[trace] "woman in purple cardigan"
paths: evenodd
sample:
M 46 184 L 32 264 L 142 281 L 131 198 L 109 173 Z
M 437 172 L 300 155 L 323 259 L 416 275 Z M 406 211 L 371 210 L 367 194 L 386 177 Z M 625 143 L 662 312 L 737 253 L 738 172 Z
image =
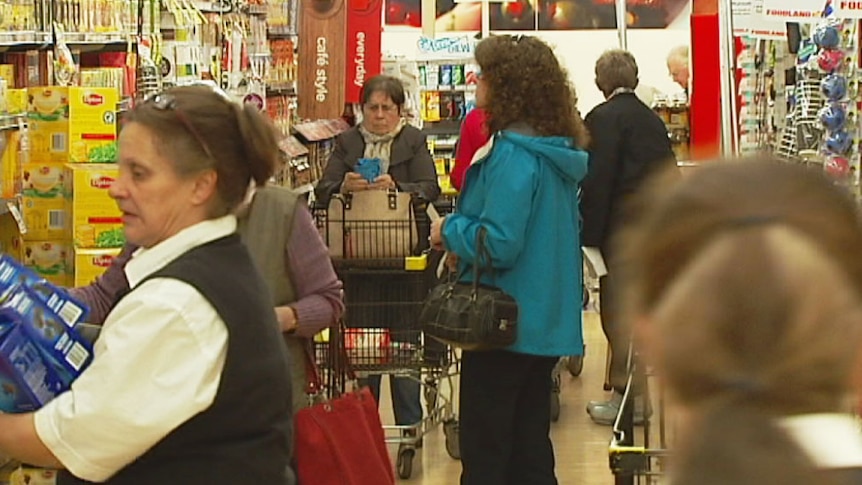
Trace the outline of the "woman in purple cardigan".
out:
M 311 337 L 335 323 L 343 313 L 342 285 L 333 268 L 326 248 L 307 209 L 295 193 L 282 187 L 267 186 L 256 188 L 250 202 L 238 214 L 238 231 L 247 246 L 273 297 L 275 310 L 290 353 L 294 411 L 308 404 L 308 400 L 304 392 L 306 383 L 305 351 Z M 90 323 L 101 324 L 113 306 L 129 289 L 124 267 L 136 249 L 133 245 L 126 245 L 104 274 L 88 286 L 72 289 L 72 293 L 90 307 Z

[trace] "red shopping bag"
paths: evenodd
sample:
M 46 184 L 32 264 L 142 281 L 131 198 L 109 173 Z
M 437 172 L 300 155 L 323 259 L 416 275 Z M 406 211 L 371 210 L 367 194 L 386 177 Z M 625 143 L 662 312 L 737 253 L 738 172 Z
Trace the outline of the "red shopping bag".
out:
M 300 410 L 295 417 L 295 455 L 300 485 L 379 485 L 394 484 L 394 475 L 386 447 L 382 427 L 374 398 L 367 387 L 359 391 L 345 394 L 331 401 Z
M 384 433 L 375 400 L 369 388 L 365 387 L 360 390 L 344 394 L 329 401 L 299 410 L 294 417 L 295 438 L 295 456 L 299 485 L 389 485 L 395 483 L 393 470 L 385 442 Z M 309 390 L 320 389 L 320 381 L 312 356 L 308 355 Z

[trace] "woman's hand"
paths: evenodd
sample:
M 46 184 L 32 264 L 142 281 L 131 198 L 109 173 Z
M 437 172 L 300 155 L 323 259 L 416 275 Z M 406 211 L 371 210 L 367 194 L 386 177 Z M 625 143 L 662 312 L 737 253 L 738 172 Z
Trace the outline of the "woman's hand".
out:
M 429 242 L 430 242 L 432 248 L 438 250 L 444 250 L 442 236 L 442 228 L 445 221 L 445 216 L 432 222 L 430 232 Z
M 386 190 L 395 189 L 396 185 L 394 179 L 388 174 L 383 174 L 374 179 L 373 183 L 368 188 L 379 190 Z
M 457 268 L 459 257 L 454 253 L 448 252 L 446 256 L 445 264 L 449 271 L 453 273 L 457 272 Z
M 354 192 L 368 190 L 371 186 L 367 180 L 360 174 L 355 172 L 346 172 L 341 187 L 341 192 L 344 193 Z

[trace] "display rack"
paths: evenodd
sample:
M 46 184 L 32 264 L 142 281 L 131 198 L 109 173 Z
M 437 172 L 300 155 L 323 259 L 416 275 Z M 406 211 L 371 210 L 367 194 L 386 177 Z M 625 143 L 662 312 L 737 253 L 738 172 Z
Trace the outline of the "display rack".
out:
M 281 185 L 289 187 L 301 193 L 311 193 L 322 175 L 325 167 L 335 147 L 335 137 L 350 128 L 346 121 L 340 119 L 318 120 L 297 124 L 292 127 L 295 136 L 288 137 L 282 142 L 281 147 L 286 156 L 282 166 L 276 178 Z

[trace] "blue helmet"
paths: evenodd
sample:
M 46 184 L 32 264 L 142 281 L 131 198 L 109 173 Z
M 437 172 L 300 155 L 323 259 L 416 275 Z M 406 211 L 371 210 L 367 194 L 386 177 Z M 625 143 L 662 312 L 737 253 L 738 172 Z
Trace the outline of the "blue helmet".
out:
M 839 46 L 841 36 L 839 30 L 835 25 L 825 24 L 826 25 L 821 25 L 816 28 L 813 35 L 813 42 L 819 47 L 825 49 L 833 49 Z
M 819 119 L 827 131 L 835 131 L 841 129 L 845 124 L 847 117 L 845 109 L 840 104 L 831 104 L 822 108 L 819 113 Z
M 843 99 L 847 93 L 847 81 L 845 77 L 837 74 L 831 74 L 822 79 L 820 87 L 822 94 L 830 101 L 837 101 Z
M 833 133 L 826 139 L 825 148 L 830 152 L 837 155 L 845 155 L 849 150 L 853 141 L 852 137 L 846 130 L 840 130 Z

